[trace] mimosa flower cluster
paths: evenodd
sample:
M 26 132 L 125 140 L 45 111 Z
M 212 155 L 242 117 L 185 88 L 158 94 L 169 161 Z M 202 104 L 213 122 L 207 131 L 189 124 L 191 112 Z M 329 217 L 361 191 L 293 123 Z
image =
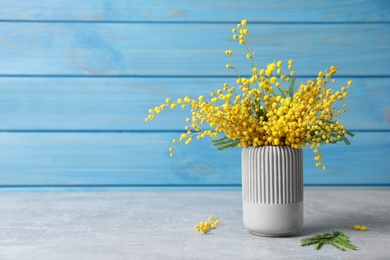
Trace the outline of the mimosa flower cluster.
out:
M 363 225 L 364 226 L 356 225 L 353 227 L 345 226 L 348 228 L 360 231 L 367 231 L 367 227 Z
M 208 219 L 210 221 L 207 221 L 203 222 L 203 221 L 198 224 L 200 225 L 196 225 L 195 228 L 198 232 L 205 234 L 211 229 L 215 229 L 220 223 L 220 220 L 218 218 L 214 218 L 210 216 Z
M 326 169 L 322 164 L 322 155 L 319 151 L 319 147 L 324 144 L 342 141 L 350 145 L 346 135 L 354 136 L 335 118 L 346 111 L 346 105 L 336 105 L 336 103 L 344 100 L 348 95 L 348 88 L 352 86 L 352 81 L 348 81 L 336 91 L 328 86 L 337 82 L 333 77 L 338 71 L 338 67 L 332 66 L 318 73 L 316 78 L 297 84 L 292 59 L 285 62 L 276 60 L 263 68 L 259 67 L 254 50 L 247 41 L 248 29 L 246 20 L 242 20 L 233 30 L 233 39 L 246 48 L 246 58 L 250 61 L 251 69 L 248 77 L 240 76 L 233 63 L 233 50 L 226 50 L 225 54 L 231 59 L 226 68 L 235 71 L 237 78 L 233 85 L 226 83 L 219 89 L 211 91 L 209 95 L 202 95 L 195 99 L 187 96 L 176 100 L 166 99 L 164 104 L 149 110 L 149 116 L 144 120 L 147 122 L 155 119 L 155 115 L 168 108 L 173 109 L 178 107 L 191 110 L 191 116 L 186 118 L 187 126 L 179 138 L 173 140 L 174 145 L 169 149 L 170 156 L 174 156 L 174 150 L 179 143 L 190 144 L 194 138 L 202 139 L 208 136 L 212 138 L 215 146 L 219 149 L 223 149 L 238 146 L 242 147 L 251 146 L 290 146 L 297 149 L 309 145 L 315 154 L 316 166 L 321 166 Z

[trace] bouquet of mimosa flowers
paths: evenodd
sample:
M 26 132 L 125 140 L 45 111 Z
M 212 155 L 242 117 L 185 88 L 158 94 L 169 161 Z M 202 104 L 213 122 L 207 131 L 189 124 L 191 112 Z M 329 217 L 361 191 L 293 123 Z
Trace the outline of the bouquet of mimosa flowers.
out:
M 326 169 L 322 162 L 322 154 L 318 151 L 323 144 L 341 142 L 350 143 L 346 135 L 353 136 L 336 117 L 346 112 L 346 105 L 336 106 L 336 102 L 343 101 L 348 95 L 348 88 L 352 86 L 352 81 L 348 81 L 336 91 L 328 86 L 337 82 L 332 77 L 337 73 L 338 67 L 332 66 L 318 73 L 316 78 L 297 84 L 292 59 L 285 63 L 277 59 L 263 68 L 259 67 L 254 50 L 247 41 L 248 29 L 246 20 L 242 20 L 236 27 L 232 29 L 234 39 L 246 49 L 246 57 L 250 63 L 251 69 L 248 77 L 241 76 L 233 63 L 233 52 L 227 49 L 225 53 L 231 61 L 225 67 L 234 71 L 238 77 L 233 84 L 224 83 L 223 88 L 211 92 L 207 95 L 202 95 L 194 99 L 187 96 L 174 100 L 166 98 L 165 103 L 150 110 L 146 122 L 154 120 L 156 115 L 167 109 L 174 109 L 178 107 L 190 110 L 190 116 L 186 118 L 185 130 L 178 138 L 173 140 L 173 145 L 169 150 L 170 156 L 173 156 L 177 145 L 181 143 L 189 144 L 195 139 L 203 139 L 210 136 L 215 147 L 219 150 L 235 147 L 260 146 L 290 146 L 297 149 L 309 145 L 315 154 L 316 166 L 321 166 Z

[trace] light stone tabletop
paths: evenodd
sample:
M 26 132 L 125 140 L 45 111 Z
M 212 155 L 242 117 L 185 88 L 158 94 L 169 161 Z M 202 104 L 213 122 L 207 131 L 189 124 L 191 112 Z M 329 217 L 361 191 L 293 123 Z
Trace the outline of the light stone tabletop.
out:
M 108 189 L 94 190 L 55 190 L 24 191 L 4 189 L 0 191 L 0 202 L 2 206 L 0 217 L 0 259 L 184 259 L 390 259 L 390 188 L 345 187 L 335 188 L 305 187 L 305 223 L 301 231 L 292 237 L 274 238 L 254 236 L 245 229 L 242 223 L 241 190 L 161 190 L 157 191 L 145 190 Z M 342 252 L 327 244 L 317 251 L 312 247 L 300 247 L 300 240 L 316 234 L 328 232 L 337 229 L 345 232 L 358 250 Z M 206 234 L 197 233 L 194 226 L 211 215 L 220 218 L 221 224 L 214 230 Z M 345 228 L 356 224 L 366 225 L 368 230 L 364 232 Z

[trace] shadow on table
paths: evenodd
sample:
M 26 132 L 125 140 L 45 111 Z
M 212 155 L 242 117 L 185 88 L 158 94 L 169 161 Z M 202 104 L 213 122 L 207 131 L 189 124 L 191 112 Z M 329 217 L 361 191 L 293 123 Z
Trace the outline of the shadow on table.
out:
M 304 236 L 310 236 L 318 234 L 327 233 L 331 232 L 333 230 L 345 231 L 347 228 L 346 226 L 352 227 L 356 225 L 363 225 L 367 226 L 368 230 L 375 228 L 386 226 L 390 224 L 390 219 L 385 218 L 381 216 L 370 215 L 370 216 L 362 214 L 363 215 L 359 215 L 355 214 L 351 214 L 351 219 L 345 219 L 341 220 L 336 217 L 325 221 L 322 219 L 317 221 L 319 223 L 308 223 L 303 225 L 302 229 L 297 232 L 295 236 L 297 237 Z
M 329 232 L 335 229 L 332 229 L 330 225 L 323 224 L 325 225 L 314 225 L 306 226 L 304 225 L 302 229 L 297 232 L 295 236 L 297 237 L 304 236 L 309 236 L 321 233 L 325 233 Z

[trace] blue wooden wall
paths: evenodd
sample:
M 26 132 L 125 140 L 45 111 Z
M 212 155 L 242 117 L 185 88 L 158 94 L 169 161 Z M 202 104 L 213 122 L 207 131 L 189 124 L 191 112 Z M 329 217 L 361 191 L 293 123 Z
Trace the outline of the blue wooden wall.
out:
M 324 161 L 328 166 L 327 172 L 315 167 L 311 150 L 305 149 L 305 184 L 390 185 L 390 1 L 383 0 L 323 1 L 269 1 L 150 0 L 26 0 L 20 1 L 2 0 L 0 11 L 0 184 L 4 187 L 20 186 L 149 185 L 224 185 L 239 186 L 241 181 L 240 168 L 240 148 L 218 153 L 208 141 L 194 142 L 188 146 L 179 147 L 174 158 L 169 158 L 168 151 L 172 139 L 179 135 L 185 123 L 185 111 L 169 111 L 150 124 L 144 122 L 148 109 L 163 102 L 166 97 L 177 98 L 187 95 L 194 97 L 218 88 L 225 82 L 234 82 L 232 71 L 224 68 L 228 60 L 223 51 L 231 48 L 236 54 L 243 50 L 231 38 L 231 29 L 244 17 L 249 21 L 250 39 L 260 62 L 265 65 L 276 58 L 284 60 L 293 59 L 297 76 L 305 78 L 315 77 L 317 72 L 331 65 L 339 66 L 338 80 L 340 84 L 350 79 L 354 81 L 347 103 L 349 112 L 341 117 L 347 127 L 356 133 L 351 147 L 342 144 L 323 146 Z M 248 67 L 246 59 L 235 59 L 236 65 L 244 75 Z

